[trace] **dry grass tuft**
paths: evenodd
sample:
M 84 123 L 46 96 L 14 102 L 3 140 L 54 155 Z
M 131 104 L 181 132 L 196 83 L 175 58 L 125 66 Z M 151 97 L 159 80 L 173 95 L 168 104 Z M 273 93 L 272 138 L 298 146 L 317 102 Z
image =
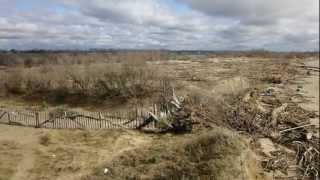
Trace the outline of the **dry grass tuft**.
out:
M 51 138 L 49 134 L 46 134 L 39 137 L 39 143 L 44 146 L 49 146 L 52 142 L 51 143 Z
M 64 67 L 58 65 L 54 66 L 45 66 L 30 68 L 16 68 L 8 70 L 2 78 L 1 76 L 3 86 L 1 86 L 0 91 L 5 91 L 7 95 L 19 96 L 27 100 L 34 100 L 45 101 L 51 103 L 59 103 L 74 104 L 85 103 L 98 104 L 111 99 L 121 102 L 136 98 L 141 99 L 155 95 L 160 90 L 161 80 L 165 78 L 154 69 L 142 62 L 133 62 L 131 63 L 118 63 L 114 64 L 110 63 L 95 64 L 88 66 L 76 65 L 72 65 Z
M 209 177 L 213 179 L 238 179 L 244 177 L 245 175 L 241 168 L 241 161 L 242 153 L 245 148 L 245 144 L 240 137 L 235 135 L 224 129 L 217 129 L 197 135 L 192 137 L 188 136 L 172 137 L 162 136 L 160 140 L 156 140 L 151 144 L 149 146 L 125 152 L 109 161 L 103 166 L 94 170 L 95 171 L 91 175 L 83 177 L 83 179 L 97 180 L 104 179 L 192 179 Z M 103 168 L 108 168 L 111 172 L 105 176 L 103 173 Z
M 1 141 L 0 144 L 0 180 L 5 180 L 9 179 L 13 176 L 16 171 L 16 168 L 22 156 L 21 152 L 19 152 L 18 148 L 19 148 L 18 144 L 12 141 Z

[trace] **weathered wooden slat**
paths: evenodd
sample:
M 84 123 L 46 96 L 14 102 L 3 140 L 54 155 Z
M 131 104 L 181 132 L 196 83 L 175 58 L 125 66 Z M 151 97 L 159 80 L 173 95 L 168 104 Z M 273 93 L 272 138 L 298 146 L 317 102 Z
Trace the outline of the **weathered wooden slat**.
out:
M 39 112 L 35 112 L 35 126 L 33 127 L 38 128 L 39 124 Z
M 39 128 L 53 128 L 57 129 L 64 128 L 66 129 L 81 128 L 102 129 L 111 128 L 117 129 L 122 128 L 130 129 L 139 127 L 145 122 L 144 118 L 149 116 L 144 116 L 144 112 L 137 105 L 133 111 L 105 112 L 79 112 L 72 117 L 67 117 L 66 111 L 63 117 L 50 117 L 49 112 L 15 112 L 15 114 L 8 113 L 8 111 L 0 111 L 0 119 L 4 119 L 9 124 L 21 125 Z M 156 105 L 154 105 L 151 112 L 157 116 L 158 112 L 158 109 Z M 152 122 L 146 126 L 153 128 L 156 128 L 156 122 Z
M 0 116 L 0 120 L 1 119 L 5 116 L 7 112 L 3 112 Z
M 99 127 L 101 130 L 102 126 L 102 116 L 101 112 L 98 112 L 99 120 Z
M 110 126 L 110 122 L 106 120 L 107 126 L 107 128 L 112 128 Z M 106 116 L 103 118 L 110 118 L 108 117 L 109 113 L 106 113 L 107 117 Z
M 11 117 L 10 113 L 7 113 L 8 120 L 8 124 L 11 125 Z

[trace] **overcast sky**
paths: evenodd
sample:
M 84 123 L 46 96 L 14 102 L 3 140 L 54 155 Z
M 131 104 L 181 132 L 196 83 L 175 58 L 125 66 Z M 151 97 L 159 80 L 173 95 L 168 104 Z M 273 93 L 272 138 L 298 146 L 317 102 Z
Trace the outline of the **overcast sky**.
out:
M 0 49 L 77 49 L 100 48 L 116 48 L 194 50 L 234 50 L 263 49 L 279 51 L 294 51 L 319 50 L 319 0 L 0 0 Z

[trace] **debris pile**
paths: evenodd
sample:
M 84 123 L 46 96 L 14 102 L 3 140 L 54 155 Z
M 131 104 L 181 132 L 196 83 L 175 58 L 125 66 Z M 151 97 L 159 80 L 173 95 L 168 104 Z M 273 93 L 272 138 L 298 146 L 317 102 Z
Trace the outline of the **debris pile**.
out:
M 252 90 L 241 99 L 237 99 L 236 103 L 231 105 L 231 110 L 227 112 L 227 121 L 230 126 L 236 130 L 245 132 L 256 137 L 266 137 L 272 139 L 273 142 L 286 147 L 296 152 L 296 163 L 302 171 L 302 176 L 315 178 L 319 177 L 319 156 L 319 135 L 314 135 L 314 126 L 310 124 L 310 119 L 318 116 L 314 113 L 303 109 L 294 102 L 287 101 L 283 102 L 276 94 L 269 89 L 265 90 L 260 90 L 256 89 Z M 284 172 L 287 171 L 288 160 L 279 155 L 273 157 L 263 164 L 265 168 L 270 170 L 279 169 Z
M 159 111 L 160 112 L 149 112 L 149 117 L 145 119 L 143 124 L 138 127 L 138 129 L 145 127 L 149 124 L 153 122 L 156 122 L 156 126 L 160 131 L 161 132 L 168 132 L 181 133 L 190 132 L 192 131 L 193 123 L 191 117 L 191 110 L 184 106 L 184 99 L 181 97 L 177 97 L 173 88 L 172 89 L 172 96 L 161 96 L 158 101 L 159 106 L 160 104 Z
M 75 119 L 78 115 L 79 117 L 79 113 L 74 111 L 69 110 L 64 108 L 56 108 L 49 112 L 49 118 L 51 119 L 62 118 Z
M 291 144 L 295 144 L 296 154 L 296 159 L 298 163 L 299 167 L 303 168 L 303 177 L 315 177 L 319 178 L 320 168 L 320 163 L 319 158 L 320 160 L 319 145 L 319 139 L 314 138 L 313 140 L 307 142 L 295 141 Z
M 274 171 L 278 170 L 284 174 L 287 174 L 287 171 L 289 167 L 287 154 L 283 151 L 275 151 L 271 152 L 272 157 L 265 161 L 262 161 L 262 166 L 265 170 L 270 171 Z

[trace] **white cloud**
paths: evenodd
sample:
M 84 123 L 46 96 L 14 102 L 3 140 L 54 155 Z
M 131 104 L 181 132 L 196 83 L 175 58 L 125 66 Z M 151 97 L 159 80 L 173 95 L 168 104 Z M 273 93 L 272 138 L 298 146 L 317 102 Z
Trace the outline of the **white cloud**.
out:
M 38 0 L 30 0 L 28 6 L 21 9 L 21 0 L 2 0 L 3 5 L 0 9 L 0 48 L 19 48 L 23 49 L 42 48 L 65 48 L 69 49 L 82 48 L 156 48 L 179 49 L 205 49 L 210 50 L 233 49 L 245 49 L 264 48 L 272 50 L 310 50 L 319 49 L 319 32 L 318 28 L 319 22 L 318 8 L 319 0 L 268 0 L 243 0 L 239 1 L 227 0 L 176 0 L 176 5 L 171 7 L 168 0 L 90 0 L 47 0 L 48 5 L 42 1 L 39 5 Z M 178 9 L 184 5 L 189 5 L 181 13 Z

